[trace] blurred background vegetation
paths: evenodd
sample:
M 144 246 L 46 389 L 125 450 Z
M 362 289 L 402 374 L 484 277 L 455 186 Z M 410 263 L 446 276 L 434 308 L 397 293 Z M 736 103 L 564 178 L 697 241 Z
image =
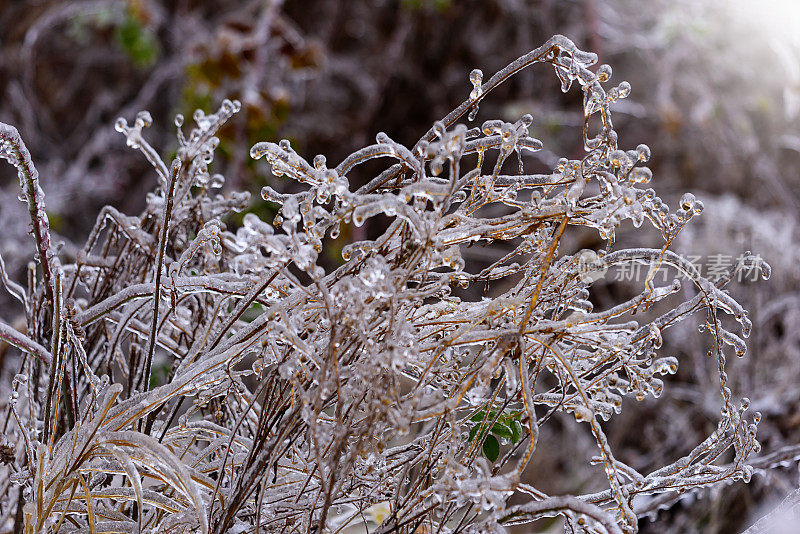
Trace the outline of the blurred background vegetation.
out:
M 731 289 L 752 313 L 755 326 L 748 357 L 731 365 L 731 379 L 765 415 L 759 431 L 765 455 L 800 442 L 800 250 L 797 225 L 800 214 L 800 32 L 800 2 L 773 0 L 529 0 L 180 0 L 160 2 L 145 0 L 29 1 L 5 0 L 0 9 L 0 120 L 18 126 L 41 173 L 52 227 L 64 243 L 63 254 L 73 255 L 105 203 L 132 214 L 143 208 L 145 194 L 157 183 L 151 168 L 113 129 L 114 119 L 148 109 L 155 120 L 145 135 L 168 158 L 177 146 L 173 118 L 179 112 L 190 118 L 196 108 L 214 111 L 223 98 L 239 98 L 244 109 L 224 128 L 214 170 L 227 176 L 226 188 L 252 191 L 252 211 L 271 221 L 272 207 L 256 194 L 267 182 L 280 191 L 292 186 L 249 158 L 249 147 L 257 141 L 287 138 L 302 155 L 326 154 L 330 167 L 383 131 L 403 144 L 413 144 L 431 125 L 469 96 L 469 71 L 480 67 L 486 77 L 559 32 L 613 67 L 613 80 L 631 82 L 632 96 L 616 106 L 614 114 L 623 149 L 646 143 L 652 150 L 653 186 L 668 203 L 690 190 L 707 205 L 706 213 L 687 230 L 678 250 L 693 255 L 759 253 L 773 265 L 775 275 L 769 283 L 743 283 Z M 610 424 L 609 434 L 632 466 L 671 461 L 713 428 L 718 416 L 713 368 L 697 332 L 677 329 L 666 336 L 664 353 L 679 356 L 681 370 L 658 403 L 640 402 Z M 477 121 L 498 118 L 514 121 L 527 112 L 535 118 L 531 133 L 546 147 L 529 163 L 531 172 L 550 172 L 559 156 L 581 158 L 581 91 L 561 92 L 553 73 L 532 69 L 510 80 L 482 104 Z M 797 485 L 797 466 L 793 458 L 778 470 L 702 496 L 688 496 L 659 513 L 658 532 L 732 532 L 742 529 Z M 532 482 L 548 492 L 590 492 L 596 477 L 574 468 L 571 458 L 593 455 L 593 441 L 578 426 L 566 424 L 548 429 L 531 472 Z M 12 167 L 0 166 L 0 249 L 11 271 L 20 276 L 34 249 Z M 627 289 L 624 282 L 610 280 L 594 285 L 597 308 Z M 338 262 L 341 243 L 372 233 L 369 227 L 347 231 L 331 246 L 327 261 Z M 575 237 L 575 247 L 590 247 L 596 242 L 590 233 Z M 472 261 L 485 261 L 491 250 L 474 250 Z M 367 180 L 366 174 L 349 176 L 354 185 Z M 642 532 L 657 531 L 645 518 Z M 2 381 L 14 371 L 2 368 Z

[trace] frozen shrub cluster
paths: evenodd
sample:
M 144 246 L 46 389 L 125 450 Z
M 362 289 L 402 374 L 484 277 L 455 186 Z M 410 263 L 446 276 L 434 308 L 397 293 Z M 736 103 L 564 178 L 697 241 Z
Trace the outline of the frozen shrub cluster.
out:
M 639 519 L 689 492 L 750 478 L 759 415 L 730 390 L 725 357 L 744 354 L 752 322 L 725 288 L 739 271 L 755 269 L 768 278 L 770 267 L 756 256 L 745 256 L 721 279 L 711 281 L 669 247 L 685 226 L 704 206 L 688 192 L 673 212 L 649 187 L 648 146 L 622 149 L 612 123 L 611 107 L 630 93 L 629 83 L 610 84 L 611 72 L 565 38 L 558 35 L 485 80 L 479 70 L 472 71 L 469 98 L 430 129 L 415 145 L 406 147 L 383 134 L 333 167 L 320 155 L 309 162 L 286 141 L 256 143 L 249 154 L 267 161 L 273 174 L 300 182 L 302 189 L 287 194 L 265 186 L 263 199 L 281 205 L 272 225 L 249 212 L 235 230 L 228 216 L 247 208 L 247 193 L 219 194 L 224 178 L 211 172 L 220 127 L 241 107 L 229 100 L 213 115 L 197 111 L 189 132 L 177 116 L 177 157 L 168 164 L 146 138 L 149 113 L 115 123 L 130 147 L 141 152 L 157 173 L 158 185 L 137 217 L 104 207 L 83 248 L 67 261 L 51 241 L 38 174 L 16 129 L 0 127 L 0 154 L 17 169 L 37 248 L 25 288 L 3 274 L 3 285 L 25 310 L 24 333 L 0 321 L 0 337 L 24 353 L 11 385 L 0 452 L 0 505 L 5 523 L 24 532 L 343 532 L 356 527 L 374 532 L 498 532 L 545 517 L 562 516 L 566 532 L 636 533 Z M 719 417 L 716 429 L 670 463 L 639 471 L 617 456 L 602 427 L 630 401 L 660 396 L 679 361 L 660 352 L 663 331 L 688 318 L 706 331 L 715 368 Z M 552 66 L 565 92 L 577 84 L 584 98 L 583 158 L 560 160 L 550 174 L 526 173 L 525 157 L 543 146 L 529 135 L 530 114 L 511 122 L 491 119 L 472 129 L 458 120 L 475 118 L 482 100 L 520 70 L 539 63 Z M 593 437 L 597 455 L 583 460 L 604 482 L 593 493 L 548 495 L 525 481 L 544 424 L 570 419 Z M 638 291 L 606 309 L 594 310 L 590 287 L 606 270 L 628 264 L 644 264 L 650 268 Z M 345 225 L 361 226 L 371 218 L 382 231 L 376 238 L 347 244 L 339 266 L 325 268 L 319 254 Z M 629 220 L 635 228 L 650 224 L 662 239 L 651 248 L 616 247 L 615 230 Z M 597 233 L 606 245 L 598 250 L 566 250 L 562 237 L 579 226 Z M 491 244 L 498 255 L 487 268 L 469 270 L 461 254 L 466 247 Z M 469 285 L 486 285 L 485 298 L 467 298 Z M 673 282 L 658 283 L 655 273 L 666 267 L 675 275 Z M 352 187 L 349 175 L 372 173 L 364 186 Z

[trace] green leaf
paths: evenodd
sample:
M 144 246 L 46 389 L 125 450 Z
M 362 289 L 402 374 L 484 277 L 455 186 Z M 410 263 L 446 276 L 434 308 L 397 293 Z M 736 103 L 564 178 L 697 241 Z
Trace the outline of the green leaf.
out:
M 514 420 L 518 420 L 520 417 L 522 413 L 521 411 L 510 411 L 512 412 L 507 412 L 503 414 L 500 418 L 504 423 L 507 423 Z
M 500 446 L 498 440 L 492 435 L 488 435 L 483 443 L 482 449 L 484 454 L 491 462 L 495 462 L 499 456 Z
M 492 434 L 502 438 L 508 439 L 512 439 L 512 430 L 507 426 L 498 422 L 494 424 L 491 430 Z
M 511 435 L 511 439 L 512 443 L 516 444 L 521 438 L 521 432 L 522 430 L 520 422 L 516 420 L 511 422 L 510 426 L 512 437 Z
M 475 425 L 470 429 L 468 441 L 471 442 L 474 440 L 479 428 L 479 425 Z
M 257 302 L 251 305 L 242 315 L 241 319 L 245 322 L 251 322 L 261 314 L 264 310 L 263 306 Z
M 484 418 L 485 414 L 485 410 L 481 410 L 474 415 L 470 418 L 470 421 L 475 422 L 481 422 Z
M 470 419 L 471 421 L 476 422 L 480 422 L 484 420 L 485 417 L 488 422 L 494 419 L 497 413 L 496 411 L 489 411 L 488 417 L 485 410 L 481 410 Z
M 480 424 L 475 424 L 470 430 L 468 442 L 472 442 L 478 433 L 478 430 L 482 428 Z M 488 426 L 483 424 L 483 427 L 478 438 L 480 442 L 486 435 L 488 431 Z

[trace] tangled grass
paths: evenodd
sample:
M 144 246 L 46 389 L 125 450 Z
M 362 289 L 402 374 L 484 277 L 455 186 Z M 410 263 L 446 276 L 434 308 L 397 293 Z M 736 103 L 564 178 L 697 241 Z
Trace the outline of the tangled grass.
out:
M 743 355 L 751 325 L 746 312 L 724 289 L 741 270 L 758 269 L 766 279 L 770 267 L 756 256 L 744 255 L 726 275 L 712 282 L 669 246 L 703 205 L 687 193 L 674 214 L 649 187 L 648 146 L 620 150 L 610 108 L 632 90 L 626 82 L 608 88 L 611 70 L 606 64 L 589 71 L 597 58 L 557 35 L 484 81 L 480 70 L 471 72 L 471 95 L 408 148 L 384 134 L 331 169 L 322 155 L 308 162 L 285 141 L 257 143 L 250 152 L 253 159 L 266 158 L 273 174 L 302 183 L 300 191 L 282 193 L 265 186 L 261 196 L 280 207 L 273 226 L 248 212 L 233 232 L 229 216 L 249 207 L 247 193 L 218 194 L 225 178 L 210 173 L 219 129 L 240 107 L 226 100 L 215 114 L 194 113 L 195 127 L 186 135 L 177 116 L 177 157 L 168 165 L 142 134 L 151 117 L 142 111 L 131 126 L 121 118 L 116 129 L 153 165 L 159 184 L 138 217 L 104 207 L 83 248 L 67 261 L 52 243 L 37 173 L 18 131 L 4 124 L 0 129 L 0 154 L 17 168 L 37 248 L 25 288 L 3 275 L 3 285 L 24 309 L 25 329 L 0 322 L 0 337 L 22 353 L 5 414 L 0 490 L 4 528 L 27 532 L 349 532 L 496 532 L 545 517 L 562 516 L 566 532 L 637 532 L 640 518 L 692 491 L 751 477 L 747 458 L 758 449 L 755 415 L 728 389 L 725 354 Z M 716 430 L 671 463 L 640 472 L 616 457 L 602 426 L 632 398 L 658 397 L 679 361 L 659 354 L 663 330 L 690 317 L 707 331 L 718 371 L 720 416 Z M 531 115 L 512 123 L 492 119 L 473 129 L 456 121 L 475 118 L 482 99 L 520 70 L 541 63 L 552 66 L 567 92 L 576 81 L 583 95 L 585 156 L 561 160 L 551 173 L 527 173 L 525 156 L 543 148 L 529 133 Z M 566 416 L 592 434 L 598 453 L 586 466 L 599 465 L 606 489 L 578 495 L 547 495 L 526 480 L 543 425 Z M 593 310 L 590 288 L 607 270 L 632 264 L 648 266 L 639 290 L 606 310 Z M 379 236 L 344 246 L 341 265 L 324 267 L 319 255 L 345 227 L 362 226 L 370 219 Z M 647 222 L 662 239 L 654 248 L 617 248 L 614 231 L 628 219 L 637 229 Z M 567 250 L 566 235 L 581 228 L 593 230 L 604 244 L 596 250 Z M 485 244 L 495 256 L 481 269 L 463 260 L 464 249 Z M 658 286 L 655 275 L 667 268 L 676 278 Z M 486 296 L 476 298 L 467 289 L 482 284 Z M 352 177 L 368 175 L 359 188 Z

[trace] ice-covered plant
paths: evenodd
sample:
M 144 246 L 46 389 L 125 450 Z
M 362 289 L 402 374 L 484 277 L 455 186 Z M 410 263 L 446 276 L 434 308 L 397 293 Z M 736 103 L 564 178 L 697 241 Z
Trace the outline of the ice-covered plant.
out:
M 743 355 L 750 326 L 746 311 L 723 289 L 741 269 L 758 269 L 766 278 L 770 267 L 748 255 L 717 280 L 710 280 L 669 247 L 684 225 L 702 210 L 702 203 L 686 193 L 674 214 L 649 187 L 648 148 L 621 149 L 611 119 L 611 106 L 631 92 L 626 81 L 609 88 L 610 66 L 589 70 L 597 58 L 558 35 L 484 81 L 481 71 L 472 71 L 470 97 L 408 147 L 383 134 L 332 168 L 321 155 L 310 163 L 285 141 L 256 143 L 250 156 L 266 159 L 273 173 L 304 184 L 299 192 L 283 193 L 265 186 L 262 197 L 281 206 L 272 226 L 249 212 L 235 231 L 228 216 L 249 206 L 247 193 L 218 194 L 225 179 L 210 172 L 220 127 L 240 106 L 227 100 L 216 114 L 194 113 L 195 127 L 185 134 L 179 115 L 177 157 L 168 165 L 142 135 L 151 118 L 140 112 L 132 126 L 121 118 L 115 127 L 155 168 L 159 185 L 138 217 L 103 208 L 83 249 L 72 258 L 60 258 L 51 243 L 37 172 L 16 129 L 2 125 L 0 154 L 18 169 L 38 252 L 24 288 L 3 274 L 3 285 L 25 307 L 25 334 L 0 321 L 0 336 L 23 353 L 6 408 L 0 478 L 2 516 L 26 532 L 341 532 L 360 527 L 375 532 L 495 532 L 544 517 L 562 516 L 568 532 L 637 532 L 637 518 L 685 492 L 749 478 L 748 456 L 759 448 L 755 433 L 758 414 L 746 418 L 747 400 L 737 401 L 727 384 L 725 354 Z M 670 463 L 639 472 L 616 455 L 602 427 L 631 398 L 658 397 L 679 361 L 659 354 L 664 329 L 691 317 L 709 333 L 718 372 L 720 417 L 715 431 Z M 456 121 L 475 118 L 481 101 L 515 73 L 539 62 L 553 66 L 565 92 L 577 81 L 584 100 L 583 158 L 561 160 L 551 173 L 526 172 L 525 155 L 542 147 L 529 133 L 531 115 L 512 123 L 492 119 L 473 129 Z M 566 416 L 585 428 L 597 444 L 597 457 L 586 458 L 586 469 L 601 472 L 606 489 L 578 495 L 547 495 L 525 479 L 544 424 Z M 606 310 L 593 310 L 590 288 L 607 270 L 632 264 L 648 266 L 639 291 Z M 361 226 L 370 220 L 378 238 L 346 244 L 341 266 L 324 268 L 318 254 L 348 225 Z M 653 248 L 618 248 L 614 231 L 629 219 L 635 227 L 651 224 L 662 238 Z M 580 227 L 594 231 L 605 244 L 597 250 L 567 250 L 567 235 Z M 481 270 L 463 261 L 463 248 L 490 244 L 497 257 Z M 484 298 L 463 290 L 474 285 L 486 286 Z M 658 283 L 663 268 L 674 275 L 672 282 Z M 349 177 L 371 173 L 359 188 Z M 687 300 L 682 283 L 695 288 Z

